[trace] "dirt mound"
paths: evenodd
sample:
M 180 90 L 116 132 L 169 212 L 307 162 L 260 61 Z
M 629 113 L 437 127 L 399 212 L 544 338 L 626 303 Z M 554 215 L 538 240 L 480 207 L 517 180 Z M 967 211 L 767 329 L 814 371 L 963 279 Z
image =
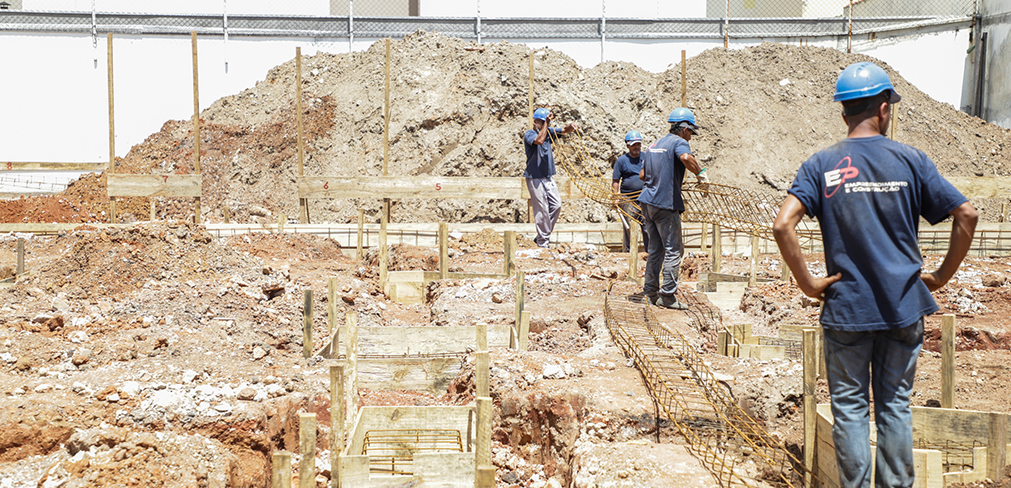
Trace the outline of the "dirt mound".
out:
M 680 103 L 680 65 L 655 75 L 628 63 L 606 62 L 587 70 L 559 52 L 502 42 L 480 46 L 460 39 L 420 31 L 392 43 L 389 175 L 520 176 L 525 160 L 520 138 L 527 125 L 528 57 L 535 59 L 535 104 L 550 106 L 560 122 L 579 121 L 588 159 L 580 167 L 588 175 L 607 175 L 614 160 L 625 151 L 621 136 L 630 128 L 641 131 L 648 143 L 667 133 L 666 114 Z M 874 59 L 831 49 L 766 43 L 741 50 L 710 49 L 687 61 L 687 102 L 704 128 L 692 147 L 715 181 L 757 190 L 785 191 L 802 161 L 845 135 L 838 105 L 830 101 L 837 75 L 849 63 Z M 271 69 L 264 80 L 240 93 L 217 100 L 201 114 L 201 164 L 203 175 L 203 212 L 209 221 L 223 221 L 226 206 L 235 221 L 276 221 L 276 214 L 297 215 L 297 156 L 293 60 Z M 365 51 L 339 55 L 321 53 L 303 60 L 305 175 L 359 176 L 383 174 L 383 43 L 378 42 Z M 931 99 L 877 60 L 889 73 L 904 101 L 898 106 L 898 140 L 927 152 L 945 176 L 1006 176 L 1011 132 Z M 446 200 L 430 201 L 406 200 L 392 202 L 392 220 L 399 222 L 518 222 L 526 220 L 525 202 Z M 118 163 L 118 173 L 190 173 L 193 168 L 193 135 L 188 122 L 169 121 Z M 377 222 L 378 199 L 310 201 L 312 221 L 353 222 L 360 206 Z M 561 220 L 599 222 L 617 219 L 616 212 L 588 201 L 566 201 Z M 159 199 L 160 218 L 183 218 L 193 209 L 191 201 Z M 127 220 L 148 216 L 147 199 L 128 198 L 119 207 Z M 45 221 L 44 213 L 0 210 L 18 220 Z M 995 218 L 1000 202 L 975 202 L 985 218 Z M 88 196 L 108 201 L 99 187 Z

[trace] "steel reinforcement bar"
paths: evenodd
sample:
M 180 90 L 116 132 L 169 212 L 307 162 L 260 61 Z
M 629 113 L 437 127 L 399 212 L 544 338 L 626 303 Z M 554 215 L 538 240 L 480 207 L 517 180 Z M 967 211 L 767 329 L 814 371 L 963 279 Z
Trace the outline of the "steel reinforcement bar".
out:
M 613 339 L 641 372 L 648 388 L 658 407 L 688 442 L 689 449 L 717 479 L 721 486 L 801 486 L 804 469 L 802 463 L 764 429 L 762 425 L 739 407 L 728 386 L 714 376 L 695 349 L 682 334 L 661 325 L 645 301 L 617 293 L 612 282 L 605 300 L 605 316 Z

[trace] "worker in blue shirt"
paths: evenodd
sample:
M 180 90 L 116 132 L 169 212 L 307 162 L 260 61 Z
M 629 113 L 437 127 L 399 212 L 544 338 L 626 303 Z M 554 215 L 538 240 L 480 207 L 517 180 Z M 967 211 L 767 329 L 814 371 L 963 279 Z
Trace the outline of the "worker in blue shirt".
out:
M 917 359 L 923 343 L 923 317 L 939 310 L 931 294 L 951 279 L 970 247 L 978 217 L 976 209 L 938 171 L 935 165 L 923 152 L 884 137 L 893 114 L 893 104 L 901 99 L 885 71 L 873 63 L 861 62 L 846 67 L 837 79 L 834 101 L 842 102 L 842 117 L 848 128 L 847 138 L 813 155 L 801 166 L 774 223 L 774 237 L 803 294 L 824 301 L 820 321 L 824 330 L 824 349 L 833 418 L 832 430 L 841 488 L 871 486 L 871 449 L 869 431 L 869 388 L 873 389 L 877 442 L 875 485 L 879 487 L 911 487 L 914 480 L 912 424 L 910 401 Z M 938 270 L 922 271 L 923 261 L 917 239 L 920 218 L 933 225 L 952 215 L 953 220 L 949 249 Z M 814 277 L 808 269 L 794 228 L 806 214 L 818 219 L 824 243 L 827 277 Z
M 612 193 L 617 194 L 634 194 L 642 190 L 643 184 L 639 176 L 642 166 L 641 157 L 642 137 L 638 131 L 632 130 L 625 135 L 624 141 L 629 151 L 617 158 L 614 164 L 612 179 Z M 629 252 L 630 240 L 629 234 L 631 222 L 626 222 L 625 214 L 629 216 L 641 225 L 643 221 L 640 209 L 629 201 L 620 204 L 624 214 L 619 216 L 623 222 L 623 252 Z M 643 233 L 643 247 L 648 250 L 648 234 Z
M 675 297 L 679 278 L 679 269 L 683 254 L 681 215 L 685 210 L 681 189 L 686 170 L 694 173 L 700 183 L 708 183 L 708 177 L 692 153 L 689 142 L 699 129 L 692 111 L 686 108 L 676 108 L 669 116 L 670 129 L 667 135 L 650 146 L 646 151 L 640 176 L 643 180 L 643 189 L 638 199 L 644 218 L 644 234 L 648 234 L 650 245 L 646 264 L 643 294 L 650 303 L 667 308 L 684 310 L 689 307 Z M 661 272 L 663 277 L 662 288 L 660 284 Z
M 537 235 L 534 240 L 539 247 L 548 248 L 551 234 L 560 214 L 561 200 L 557 186 L 552 177 L 556 173 L 551 143 L 552 137 L 573 132 L 579 127 L 574 121 L 560 130 L 549 126 L 555 115 L 545 108 L 539 108 L 534 111 L 533 118 L 534 128 L 526 131 L 524 135 L 524 145 L 527 161 L 526 169 L 523 173 L 531 199 Z

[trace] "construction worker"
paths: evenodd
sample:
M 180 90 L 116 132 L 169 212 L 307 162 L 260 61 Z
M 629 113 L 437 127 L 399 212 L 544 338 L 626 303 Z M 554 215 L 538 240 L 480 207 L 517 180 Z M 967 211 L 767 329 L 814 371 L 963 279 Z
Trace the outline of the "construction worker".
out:
M 842 117 L 848 128 L 847 138 L 817 153 L 803 163 L 774 222 L 774 234 L 783 257 L 805 295 L 825 301 L 820 319 L 824 332 L 824 348 L 834 424 L 832 429 L 841 488 L 871 486 L 871 451 L 869 435 L 869 388 L 873 388 L 877 441 L 875 486 L 910 487 L 914 480 L 912 418 L 909 406 L 917 359 L 923 341 L 923 317 L 939 310 L 930 293 L 942 287 L 954 274 L 970 247 L 979 214 L 964 196 L 940 175 L 935 165 L 922 151 L 886 138 L 894 103 L 901 99 L 884 70 L 872 63 L 862 62 L 846 67 L 837 79 L 834 101 L 842 102 Z M 949 216 L 954 217 L 948 252 L 938 270 L 925 273 L 917 239 L 919 218 L 934 225 Z M 794 228 L 805 214 L 818 219 L 824 243 L 827 276 L 815 278 L 809 272 Z
M 708 177 L 691 152 L 689 141 L 699 131 L 694 114 L 688 108 L 676 108 L 669 116 L 670 129 L 667 135 L 650 146 L 646 152 L 640 176 L 644 185 L 638 200 L 642 209 L 644 224 L 643 230 L 649 240 L 643 294 L 650 303 L 667 308 L 684 310 L 689 307 L 675 297 L 679 276 L 679 269 L 683 253 L 683 245 L 681 231 L 681 215 L 685 210 L 681 192 L 682 183 L 686 170 L 694 173 L 700 183 L 708 183 Z M 659 281 L 661 273 L 663 277 L 662 288 Z
M 527 161 L 526 169 L 523 174 L 530 194 L 537 234 L 535 241 L 539 247 L 548 248 L 551 234 L 560 214 L 561 202 L 559 191 L 552 177 L 556 173 L 551 144 L 552 136 L 570 133 L 576 130 L 578 124 L 574 122 L 567 125 L 561 130 L 549 127 L 554 115 L 546 108 L 539 108 L 534 111 L 533 118 L 534 128 L 526 131 L 524 138 L 524 145 Z
M 624 141 L 629 151 L 617 158 L 614 164 L 612 180 L 612 192 L 616 195 L 623 194 L 627 195 L 639 192 L 643 186 L 642 180 L 638 177 L 642 168 L 641 157 L 642 137 L 638 131 L 632 130 L 625 135 Z M 640 209 L 632 203 L 626 201 L 619 203 L 625 214 L 619 216 L 622 220 L 624 225 L 623 240 L 623 252 L 629 252 L 630 240 L 630 222 L 625 221 L 628 215 L 641 225 L 643 221 Z M 643 247 L 648 250 L 648 236 L 643 233 Z

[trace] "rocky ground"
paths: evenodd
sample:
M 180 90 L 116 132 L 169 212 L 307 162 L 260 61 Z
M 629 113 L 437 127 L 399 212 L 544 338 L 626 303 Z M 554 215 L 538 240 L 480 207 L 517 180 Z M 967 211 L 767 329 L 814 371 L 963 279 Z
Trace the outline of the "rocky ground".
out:
M 27 239 L 27 276 L 4 290 L 0 338 L 0 486 L 264 486 L 273 450 L 297 451 L 297 412 L 315 412 L 321 418 L 316 478 L 321 484 L 328 474 L 329 376 L 327 361 L 302 358 L 302 290 L 314 289 L 315 337 L 326 335 L 326 280 L 337 276 L 341 311 L 355 309 L 364 325 L 511 324 L 515 285 L 512 279 L 445 280 L 432 284 L 425 305 L 400 305 L 381 294 L 372 264 L 347 258 L 331 240 L 307 235 L 248 235 L 216 239 L 194 224 L 166 222 L 103 230 L 83 226 L 59 236 Z M 652 401 L 639 376 L 611 341 L 601 309 L 609 275 L 624 279 L 625 255 L 581 245 L 563 245 L 540 251 L 522 239 L 517 265 L 526 272 L 526 309 L 532 312 L 530 352 L 493 348 L 491 386 L 495 402 L 494 457 L 500 486 L 716 486 L 666 421 L 661 421 L 659 445 Z M 934 295 L 945 311 L 959 314 L 957 408 L 1008 411 L 1009 359 L 1006 308 L 1011 260 L 972 257 L 954 282 Z M 704 355 L 710 367 L 726 376 L 735 396 L 776 436 L 795 449 L 801 441 L 801 368 L 798 361 L 739 359 L 715 356 L 706 345 Z M 756 331 L 775 331 L 777 321 L 811 308 L 793 285 L 772 282 L 751 288 L 739 309 L 724 312 L 723 323 L 753 323 Z M 473 356 L 444 393 L 360 391 L 359 405 L 466 405 L 473 401 Z M 501 270 L 500 238 L 487 231 L 452 241 L 453 267 L 472 272 Z M 939 400 L 938 315 L 928 318 L 928 341 L 921 359 L 914 404 L 928 405 Z M 391 269 L 437 268 L 437 250 L 401 245 L 391 251 Z M 681 312 L 656 309 L 659 320 L 702 344 L 706 339 Z M 12 262 L 16 246 L 13 236 L 0 240 L 0 260 Z M 685 277 L 707 270 L 707 260 L 697 256 L 686 261 Z M 725 271 L 745 273 L 747 261 L 729 256 L 724 261 Z M 762 255 L 762 275 L 778 276 L 775 257 Z

